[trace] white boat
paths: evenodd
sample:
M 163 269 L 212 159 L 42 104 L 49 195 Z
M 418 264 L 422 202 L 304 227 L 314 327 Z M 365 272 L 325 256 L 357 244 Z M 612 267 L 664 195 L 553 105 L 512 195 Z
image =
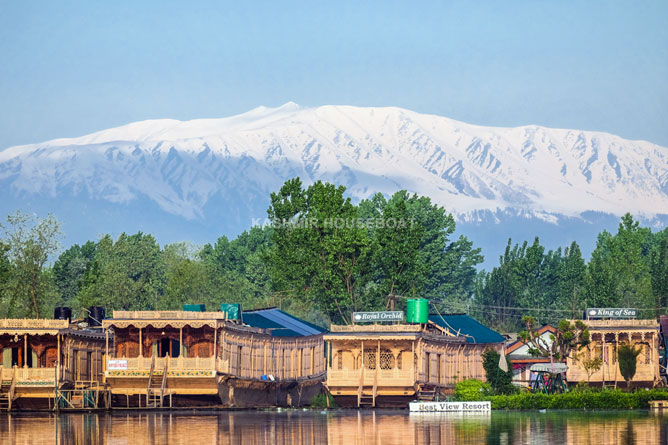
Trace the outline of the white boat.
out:
M 469 412 L 474 413 L 487 412 L 491 411 L 491 402 L 489 401 L 452 402 L 432 402 L 414 401 L 409 403 L 409 408 L 411 412 L 447 412 L 460 413 Z

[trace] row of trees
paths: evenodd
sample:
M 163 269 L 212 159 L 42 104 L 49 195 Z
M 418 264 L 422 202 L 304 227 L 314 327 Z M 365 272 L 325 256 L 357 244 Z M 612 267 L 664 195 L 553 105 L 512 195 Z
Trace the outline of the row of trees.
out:
M 427 297 L 441 312 L 468 312 L 500 331 L 514 331 L 522 329 L 521 317 L 528 311 L 542 323 L 555 323 L 564 318 L 579 318 L 585 307 L 625 306 L 643 309 L 643 316 L 654 316 L 668 305 L 668 229 L 656 233 L 640 226 L 629 214 L 622 218 L 617 234 L 601 233 L 590 261 L 586 263 L 576 242 L 564 249 L 546 250 L 537 237 L 533 243 L 508 244 L 498 266 L 488 272 L 475 270 L 484 258 L 466 237 L 454 238 L 455 220 L 445 210 L 428 199 L 401 191 L 388 198 L 379 194 L 355 204 L 345 196 L 345 187 L 319 182 L 305 188 L 298 178 L 287 181 L 271 198 L 268 214 L 271 225 L 252 227 L 233 240 L 223 236 L 214 243 L 199 247 L 184 242 L 160 246 L 151 234 L 120 235 L 116 240 L 109 235 L 61 251 L 59 223 L 51 216 L 41 220 L 19 213 L 8 216 L 0 243 L 0 317 L 47 317 L 56 305 L 68 305 L 78 309 L 100 304 L 108 309 L 175 309 L 188 302 L 204 303 L 213 308 L 224 302 L 241 302 L 245 308 L 279 306 L 318 324 L 349 322 L 351 310 L 382 310 L 404 302 L 401 297 Z
M 654 233 L 648 228 L 642 227 L 627 213 L 621 220 L 617 233 L 613 235 L 605 230 L 599 234 L 596 246 L 588 263 L 584 260 L 578 244 L 574 242 L 564 249 L 546 250 L 537 237 L 531 245 L 527 243 L 513 245 L 510 239 L 499 265 L 488 272 L 483 271 L 478 275 L 472 312 L 492 326 L 504 331 L 515 331 L 522 327 L 521 317 L 528 311 L 542 323 L 556 324 L 563 318 L 581 318 L 586 307 L 630 307 L 639 309 L 642 317 L 654 317 L 665 312 L 668 305 L 668 229 Z
M 224 236 L 200 248 L 186 243 L 169 244 L 161 248 L 151 234 L 120 235 L 116 240 L 107 234 L 98 240 L 68 247 L 50 266 L 46 260 L 58 250 L 59 226 L 53 217 L 38 221 L 20 213 L 9 217 L 1 247 L 0 315 L 14 317 L 48 315 L 56 305 L 72 306 L 76 309 L 97 305 L 112 309 L 176 309 L 188 302 L 204 303 L 213 308 L 224 302 L 241 302 L 246 308 L 277 306 L 324 326 L 331 322 L 350 322 L 350 311 L 386 309 L 401 297 L 418 296 L 465 307 L 473 292 L 477 265 L 483 260 L 480 252 L 464 237 L 451 240 L 456 225 L 451 215 L 425 197 L 398 192 L 389 199 L 379 194 L 356 205 L 344 196 L 345 188 L 322 182 L 304 188 L 299 179 L 292 179 L 273 195 L 268 213 L 271 225 L 254 227 L 231 240 Z M 40 248 L 40 257 L 23 260 L 19 252 L 30 251 L 32 245 Z

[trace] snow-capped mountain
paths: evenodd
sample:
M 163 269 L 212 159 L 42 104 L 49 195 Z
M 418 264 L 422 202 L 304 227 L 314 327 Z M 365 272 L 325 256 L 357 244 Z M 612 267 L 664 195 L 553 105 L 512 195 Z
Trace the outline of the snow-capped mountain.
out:
M 459 221 L 473 222 L 490 216 L 511 215 L 556 222 L 562 217 L 579 218 L 585 211 L 618 216 L 626 212 L 649 219 L 668 213 L 668 149 L 648 142 L 627 140 L 607 133 L 527 126 L 506 128 L 476 126 L 433 115 L 420 114 L 400 108 L 363 108 L 348 106 L 328 106 L 305 108 L 289 103 L 277 108 L 261 107 L 230 118 L 181 121 L 167 119 L 142 121 L 80 137 L 12 147 L 0 152 L 0 185 L 6 198 L 0 211 L 6 214 L 17 208 L 42 212 L 51 211 L 63 219 L 88 220 L 95 226 L 92 235 L 120 229 L 101 227 L 95 219 L 99 214 L 101 223 L 120 217 L 125 224 L 144 221 L 150 226 L 138 228 L 154 233 L 158 223 L 173 227 L 185 239 L 200 239 L 182 232 L 190 227 L 208 226 L 218 234 L 233 234 L 250 226 L 253 218 L 265 218 L 269 193 L 278 189 L 286 179 L 298 176 L 307 184 L 319 179 L 345 185 L 353 198 L 365 198 L 379 191 L 388 195 L 402 188 L 429 197 L 454 214 Z

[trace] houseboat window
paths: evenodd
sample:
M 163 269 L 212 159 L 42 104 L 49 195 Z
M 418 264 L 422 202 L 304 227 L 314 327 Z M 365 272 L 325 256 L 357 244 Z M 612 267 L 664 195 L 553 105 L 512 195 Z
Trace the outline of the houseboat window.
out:
M 174 339 L 167 338 L 163 338 L 159 340 L 158 347 L 158 356 L 161 357 L 169 356 L 170 357 L 175 358 L 180 356 L 180 345 L 178 341 Z
M 649 364 L 650 362 L 650 349 L 648 344 L 644 345 L 645 355 L 645 364 Z
M 374 349 L 365 349 L 364 352 L 364 366 L 368 369 L 376 369 L 376 350 Z
M 395 358 L 391 351 L 386 349 L 382 349 L 380 353 L 380 369 L 389 370 L 394 369 L 395 365 Z
M 337 368 L 338 370 L 342 370 L 343 368 L 343 351 L 339 351 L 337 355 Z

